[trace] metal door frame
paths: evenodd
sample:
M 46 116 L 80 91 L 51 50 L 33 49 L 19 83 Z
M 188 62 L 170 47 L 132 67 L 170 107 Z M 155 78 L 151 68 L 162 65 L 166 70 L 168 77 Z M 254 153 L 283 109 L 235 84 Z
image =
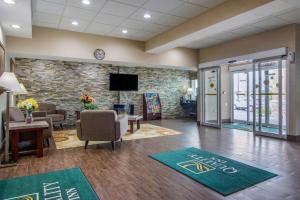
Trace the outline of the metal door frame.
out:
M 202 109 L 202 122 L 201 124 L 205 126 L 208 126 L 216 128 L 221 128 L 221 102 L 221 79 L 220 66 L 212 66 L 214 67 L 203 68 L 201 69 L 202 73 L 202 82 L 201 80 L 202 86 L 202 101 L 201 105 Z M 215 69 L 217 73 L 217 124 L 206 122 L 205 115 L 205 76 L 205 71 L 211 70 L 214 69 Z

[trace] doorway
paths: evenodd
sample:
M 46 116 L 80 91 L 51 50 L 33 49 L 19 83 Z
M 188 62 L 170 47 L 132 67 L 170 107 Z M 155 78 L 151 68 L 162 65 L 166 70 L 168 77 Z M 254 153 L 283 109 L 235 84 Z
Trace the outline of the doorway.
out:
M 247 66 L 241 67 L 241 70 L 232 71 L 232 88 L 231 92 L 232 96 L 231 111 L 231 123 L 223 126 L 223 127 L 235 129 L 240 129 L 248 131 L 252 131 L 257 135 L 265 135 L 275 137 L 284 137 L 287 131 L 286 127 L 287 93 L 287 87 L 286 83 L 287 79 L 287 61 L 280 58 L 276 59 L 256 61 Z
M 287 97 L 286 93 L 287 89 L 286 84 L 287 77 L 286 76 L 287 64 L 286 60 L 283 60 L 280 58 L 276 59 L 258 61 L 254 62 L 253 67 L 253 99 L 256 99 L 253 103 L 254 110 L 253 111 L 253 129 L 255 135 L 263 135 L 282 138 L 287 134 L 286 123 L 286 107 Z
M 217 128 L 221 128 L 221 116 L 220 95 L 220 84 L 221 78 L 220 71 L 220 67 L 210 67 L 212 68 L 208 68 L 202 69 L 202 112 L 202 120 L 203 118 L 202 124 L 208 126 L 214 127 Z

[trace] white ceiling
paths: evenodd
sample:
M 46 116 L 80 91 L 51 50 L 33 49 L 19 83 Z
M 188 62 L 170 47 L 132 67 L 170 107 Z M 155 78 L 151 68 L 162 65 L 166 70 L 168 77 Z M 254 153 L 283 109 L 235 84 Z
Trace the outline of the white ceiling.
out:
M 288 9 L 263 18 L 263 19 L 246 24 L 242 26 L 233 28 L 232 30 L 216 34 L 201 40 L 195 41 L 183 46 L 189 48 L 196 48 L 194 49 L 202 48 L 214 45 L 231 40 L 240 38 L 251 35 L 257 33 L 262 32 L 286 25 L 296 23 L 300 24 L 300 0 L 293 0 L 297 3 L 293 5 Z
M 212 7 L 225 1 L 226 0 L 91 0 L 91 5 L 83 5 L 80 0 L 32 0 L 33 25 L 74 31 L 125 38 L 144 41 L 149 39 L 154 36 L 182 23 Z M 146 13 L 151 14 L 151 19 L 146 20 L 142 17 Z M 78 21 L 79 25 L 74 27 L 71 23 L 73 20 Z M 122 29 L 128 29 L 128 34 L 122 34 Z
M 29 0 L 19 0 L 17 4 L 13 5 L 10 5 L 5 3 L 1 0 L 0 1 L 0 23 L 6 35 L 14 36 L 19 37 L 23 37 L 30 38 L 32 35 L 32 26 L 31 7 L 31 1 Z M 18 29 L 14 29 L 13 30 L 12 25 L 18 25 L 22 28 Z

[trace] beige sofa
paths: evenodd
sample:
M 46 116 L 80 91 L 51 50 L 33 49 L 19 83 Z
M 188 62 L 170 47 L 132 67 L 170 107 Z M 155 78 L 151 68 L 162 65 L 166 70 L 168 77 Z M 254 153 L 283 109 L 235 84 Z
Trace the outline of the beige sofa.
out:
M 56 105 L 55 104 L 47 103 L 39 103 L 39 111 L 41 111 L 46 112 L 46 116 L 51 118 L 54 125 L 59 125 L 63 130 L 63 124 L 66 119 L 66 111 L 64 110 L 60 110 L 56 109 Z
M 115 143 L 120 140 L 122 143 L 122 138 L 127 131 L 128 127 L 128 119 L 127 115 L 120 116 L 118 117 L 115 111 L 109 110 L 104 111 L 94 110 L 87 110 L 81 112 L 80 116 L 80 120 L 76 121 L 77 134 L 79 139 L 86 141 L 85 146 L 86 149 L 89 141 L 111 141 L 112 149 L 115 150 Z

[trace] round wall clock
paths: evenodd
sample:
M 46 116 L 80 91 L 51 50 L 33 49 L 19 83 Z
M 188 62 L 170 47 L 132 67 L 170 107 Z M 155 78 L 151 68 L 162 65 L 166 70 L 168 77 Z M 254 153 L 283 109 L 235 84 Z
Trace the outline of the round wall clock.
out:
M 95 58 L 99 60 L 103 60 L 105 57 L 105 51 L 101 49 L 96 49 L 94 52 L 94 54 Z

